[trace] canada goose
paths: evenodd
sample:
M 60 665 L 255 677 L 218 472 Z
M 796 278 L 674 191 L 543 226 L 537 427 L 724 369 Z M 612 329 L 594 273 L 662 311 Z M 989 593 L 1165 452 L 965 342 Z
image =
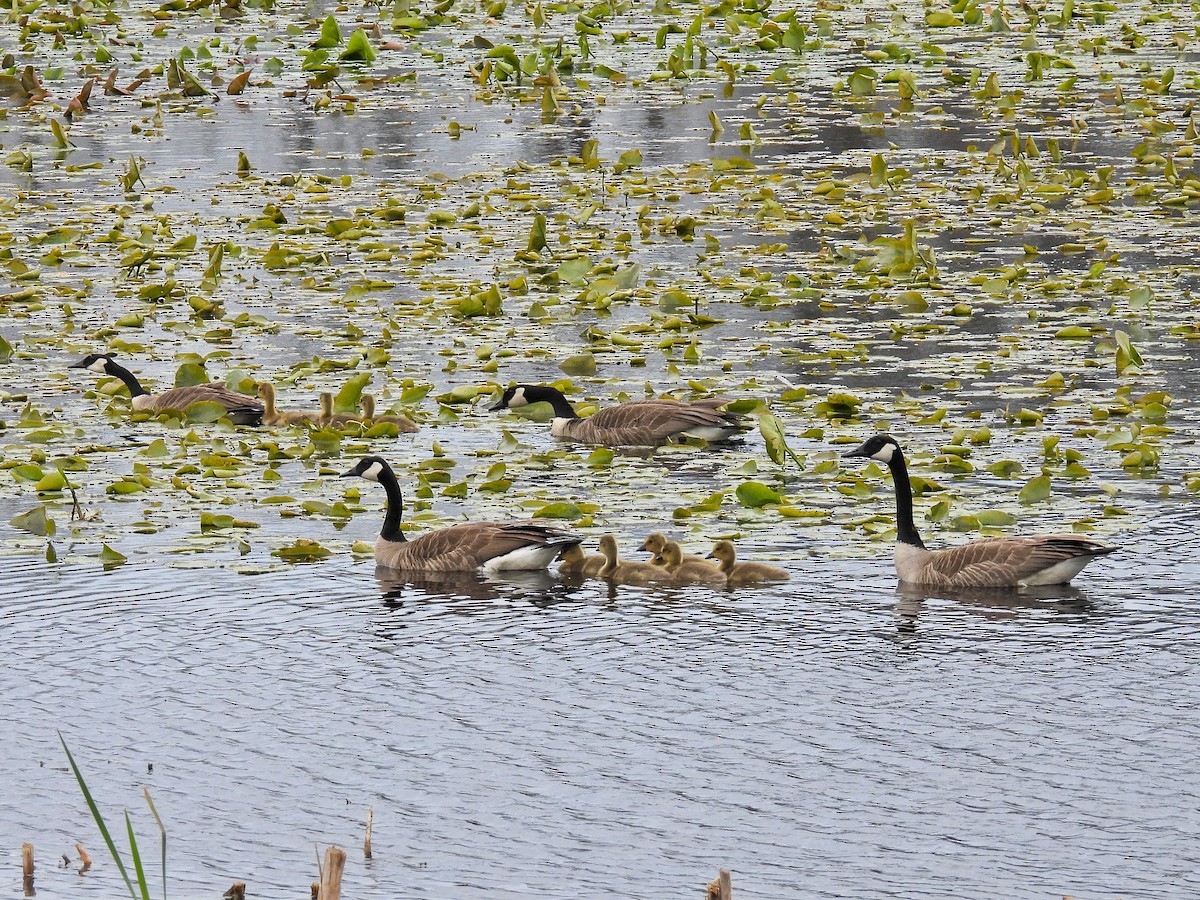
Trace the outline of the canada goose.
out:
M 625 562 L 620 560 L 616 541 L 612 535 L 604 535 L 599 542 L 600 549 L 605 558 L 605 562 L 598 573 L 598 577 L 607 579 L 617 583 L 632 584 L 644 584 L 670 582 L 671 576 L 665 568 L 648 563 L 634 562 Z
M 744 417 L 721 410 L 729 401 L 723 398 L 686 402 L 665 398 L 632 401 L 603 409 L 586 419 L 580 419 L 562 393 L 553 387 L 534 385 L 515 385 L 507 389 L 491 411 L 525 406 L 538 401 L 551 403 L 554 413 L 550 431 L 555 437 L 589 443 L 613 446 L 655 446 L 690 437 L 716 442 L 728 440 L 746 428 Z
M 720 566 L 699 558 L 685 559 L 679 544 L 673 541 L 667 541 L 661 553 L 665 568 L 670 574 L 673 582 L 681 584 L 689 583 L 726 584 L 727 578 Z
M 787 571 L 771 565 L 755 562 L 737 563 L 734 545 L 729 541 L 723 540 L 715 543 L 710 556 L 720 561 L 720 568 L 726 578 L 727 585 L 731 587 L 756 583 L 790 580 L 790 576 Z
M 274 386 L 268 382 L 259 382 L 257 393 L 264 405 L 263 423 L 269 426 L 298 424 L 317 422 L 320 413 L 315 412 L 293 411 L 281 411 L 276 409 L 276 392 Z
M 930 551 L 924 545 L 914 525 L 911 487 L 902 448 L 894 438 L 886 434 L 877 434 L 844 456 L 874 459 L 888 464 L 893 479 L 897 511 L 897 541 L 895 553 L 895 566 L 901 582 L 949 587 L 1020 587 L 1067 583 L 1093 558 L 1115 551 L 1115 546 L 1073 534 L 1055 534 L 1036 536 L 1008 536 L 982 539 L 948 549 Z
M 403 500 L 398 480 L 387 462 L 378 456 L 368 456 L 339 477 L 360 477 L 381 483 L 387 493 L 387 507 L 383 527 L 375 545 L 374 559 L 381 566 L 402 571 L 433 573 L 476 571 L 493 572 L 544 569 L 566 547 L 580 543 L 581 537 L 533 522 L 496 523 L 476 522 L 454 525 L 424 534 L 409 542 L 400 529 Z
M 663 553 L 670 540 L 660 532 L 654 532 L 647 536 L 640 547 L 641 550 L 648 551 L 653 555 L 652 563 L 661 566 L 667 565 Z M 690 554 L 685 554 L 680 553 L 683 562 L 699 562 L 707 566 L 712 566 L 702 557 Z
M 565 576 L 583 576 L 596 577 L 606 562 L 606 558 L 603 554 L 586 555 L 580 544 L 574 544 L 563 549 L 559 557 L 560 561 L 558 572 Z
M 131 405 L 134 410 L 144 411 L 185 410 L 193 404 L 201 402 L 215 402 L 226 409 L 228 420 L 239 425 L 258 425 L 263 421 L 264 405 L 254 398 L 231 390 L 219 383 L 210 383 L 169 389 L 155 394 L 148 393 L 131 372 L 117 363 L 107 354 L 90 354 L 68 367 L 86 369 L 102 374 L 119 378 L 127 387 L 131 395 Z
M 363 422 L 367 425 L 372 425 L 378 423 L 388 423 L 396 425 L 399 432 L 404 433 L 413 433 L 418 431 L 418 426 L 405 416 L 388 414 L 375 416 L 375 398 L 370 394 L 361 394 L 360 404 L 363 414 Z
M 332 392 L 320 392 L 320 415 L 317 421 L 321 427 L 339 427 L 348 423 L 362 421 L 359 417 L 348 414 L 334 413 L 334 398 Z

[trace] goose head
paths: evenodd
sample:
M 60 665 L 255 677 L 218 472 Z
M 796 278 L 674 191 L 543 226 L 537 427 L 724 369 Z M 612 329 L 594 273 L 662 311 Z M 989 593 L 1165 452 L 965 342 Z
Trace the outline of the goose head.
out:
M 599 548 L 602 554 L 611 561 L 615 561 L 618 557 L 618 549 L 615 537 L 610 534 L 603 535 L 599 542 Z
M 115 364 L 110 355 L 106 354 L 91 353 L 82 359 L 69 365 L 69 368 L 74 368 L 87 369 L 102 374 L 110 375 L 115 373 L 108 367 Z
M 514 409 L 538 402 L 554 403 L 565 399 L 560 391 L 555 388 L 537 385 L 518 384 L 511 386 L 505 390 L 499 402 L 494 406 L 489 408 L 489 411 L 498 411 L 504 409 Z
M 667 541 L 663 547 L 661 554 L 666 568 L 672 571 L 677 568 L 682 564 L 682 551 L 680 545 L 673 541 Z
M 376 456 L 365 456 L 353 468 L 343 473 L 338 477 L 361 477 L 368 480 L 379 482 L 385 473 L 391 474 L 390 467 L 383 458 Z
M 666 536 L 659 532 L 654 532 L 647 536 L 641 546 L 640 549 L 651 553 L 655 555 L 659 555 L 668 543 Z
M 260 382 L 257 387 L 257 396 L 273 406 L 276 399 L 276 393 L 272 384 L 268 382 Z
M 858 457 L 875 459 L 886 464 L 890 463 L 895 455 L 902 453 L 899 443 L 891 436 L 887 434 L 876 434 L 859 446 L 842 454 L 846 457 Z
M 722 540 L 715 543 L 711 552 L 706 556 L 717 559 L 724 563 L 732 563 L 736 558 L 736 553 L 732 543 L 727 540 Z

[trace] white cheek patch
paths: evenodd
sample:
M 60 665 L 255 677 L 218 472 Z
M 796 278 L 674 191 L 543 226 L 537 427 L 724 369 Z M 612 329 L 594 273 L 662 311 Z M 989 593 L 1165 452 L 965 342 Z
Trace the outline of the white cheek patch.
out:
M 880 450 L 873 454 L 871 458 L 881 461 L 889 464 L 894 454 L 895 447 L 891 444 L 885 444 Z
M 361 477 L 370 480 L 378 482 L 382 469 L 381 463 L 373 462 L 370 466 L 361 473 Z
M 529 404 L 529 401 L 525 398 L 524 388 L 517 388 L 514 392 L 507 404 L 509 408 L 515 408 L 524 406 Z
M 102 374 L 107 374 L 106 365 L 106 360 L 102 358 L 99 358 L 86 367 L 90 370 Z

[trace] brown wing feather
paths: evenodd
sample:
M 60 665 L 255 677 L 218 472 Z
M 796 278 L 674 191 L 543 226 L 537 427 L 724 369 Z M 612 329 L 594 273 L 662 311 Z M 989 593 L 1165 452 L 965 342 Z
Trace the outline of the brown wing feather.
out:
M 570 535 L 552 528 L 525 522 L 509 523 L 476 522 L 450 526 L 404 542 L 378 541 L 376 547 L 376 561 L 391 568 L 431 572 L 454 572 L 473 571 L 492 559 L 525 547 L 567 543 L 572 539 Z
M 684 403 L 672 400 L 647 400 L 626 403 L 603 409 L 589 418 L 575 423 L 571 430 L 572 436 L 585 442 L 624 445 L 642 445 L 663 443 L 695 427 L 734 427 L 739 423 L 736 417 L 709 406 Z
M 924 568 L 929 583 L 937 583 L 949 586 L 997 587 L 1012 587 L 1059 563 L 1081 557 L 1092 557 L 1111 552 L 1115 548 L 1076 535 L 1044 535 L 1021 537 L 1001 537 L 978 540 L 961 546 L 933 552 Z
M 211 383 L 170 389 L 153 395 L 147 408 L 159 411 L 168 409 L 182 411 L 192 404 L 199 402 L 215 402 L 223 406 L 232 413 L 239 413 L 249 419 L 261 419 L 265 409 L 264 405 L 257 399 L 231 390 L 217 383 Z

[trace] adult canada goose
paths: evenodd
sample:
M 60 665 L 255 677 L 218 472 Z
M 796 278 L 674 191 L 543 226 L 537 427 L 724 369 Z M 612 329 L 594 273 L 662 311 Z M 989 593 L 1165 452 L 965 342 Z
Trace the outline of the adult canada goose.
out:
M 664 556 L 664 550 L 670 541 L 665 535 L 659 532 L 654 532 L 647 536 L 640 547 L 641 550 L 648 551 L 653 555 L 652 563 L 661 566 L 667 565 Z M 681 560 L 686 562 L 692 561 L 701 563 L 706 566 L 712 566 L 702 557 L 690 554 L 685 554 L 681 552 Z
M 276 392 L 274 386 L 268 382 L 259 382 L 257 393 L 264 405 L 263 423 L 269 426 L 286 425 L 317 422 L 320 413 L 315 412 L 293 411 L 281 411 L 276 408 Z
M 749 584 L 790 580 L 790 575 L 785 569 L 759 562 L 737 562 L 734 545 L 727 539 L 715 543 L 710 556 L 720 561 L 720 569 L 725 576 L 727 585 L 733 587 Z
M 401 415 L 386 414 L 375 416 L 375 398 L 370 394 L 362 394 L 360 400 L 360 406 L 362 410 L 364 424 L 371 425 L 378 423 L 388 423 L 396 425 L 399 432 L 404 433 L 413 433 L 418 431 L 418 426 L 405 416 Z
M 402 571 L 432 573 L 482 571 L 491 572 L 545 569 L 564 548 L 581 543 L 581 537 L 533 522 L 496 523 L 492 522 L 475 522 L 454 525 L 424 534 L 410 541 L 404 535 L 400 528 L 403 500 L 398 480 L 387 462 L 378 456 L 368 456 L 339 477 L 360 477 L 382 484 L 387 494 L 387 506 L 382 530 L 376 542 L 374 556 L 379 565 Z
M 231 390 L 219 383 L 210 383 L 169 389 L 155 394 L 146 391 L 135 376 L 128 370 L 115 362 L 110 354 L 90 354 L 68 367 L 86 369 L 102 374 L 119 378 L 127 387 L 131 395 L 131 405 L 134 410 L 144 411 L 185 410 L 193 404 L 201 402 L 214 402 L 225 408 L 229 421 L 239 425 L 261 425 L 265 408 L 257 399 Z
M 1008 536 L 982 539 L 951 548 L 931 552 L 925 547 L 914 525 L 911 487 L 902 448 L 894 438 L 886 434 L 877 434 L 844 456 L 874 459 L 887 464 L 893 478 L 897 511 L 897 541 L 895 553 L 895 566 L 901 582 L 948 587 L 1020 587 L 1068 583 L 1092 559 L 1118 549 L 1112 545 L 1074 534 L 1055 534 L 1036 536 Z
M 724 585 L 727 581 L 726 575 L 719 566 L 699 558 L 685 559 L 679 544 L 673 541 L 667 541 L 661 555 L 664 561 L 664 567 L 671 575 L 672 581 L 679 584 L 696 583 Z
M 334 413 L 334 398 L 332 392 L 321 392 L 319 396 L 320 400 L 320 414 L 318 422 L 321 427 L 339 427 L 348 423 L 361 421 L 360 417 L 348 414 Z
M 662 583 L 671 581 L 671 576 L 665 568 L 648 563 L 634 562 L 625 562 L 620 560 L 616 541 L 612 535 L 604 535 L 600 541 L 600 549 L 606 561 L 597 574 L 599 578 L 604 578 L 616 583 L 631 584 L 637 585 L 641 584 Z
M 515 385 L 507 389 L 491 411 L 525 406 L 537 402 L 551 403 L 554 413 L 550 431 L 555 437 L 589 443 L 613 446 L 655 446 L 692 437 L 718 443 L 732 438 L 747 427 L 744 417 L 721 410 L 730 401 L 724 397 L 688 402 L 665 398 L 632 401 L 603 409 L 586 419 L 579 418 L 563 394 L 554 387 L 534 385 Z
M 560 561 L 558 572 L 565 576 L 583 576 L 596 577 L 606 562 L 606 557 L 601 554 L 587 555 L 580 545 L 576 544 L 564 548 L 559 557 Z

